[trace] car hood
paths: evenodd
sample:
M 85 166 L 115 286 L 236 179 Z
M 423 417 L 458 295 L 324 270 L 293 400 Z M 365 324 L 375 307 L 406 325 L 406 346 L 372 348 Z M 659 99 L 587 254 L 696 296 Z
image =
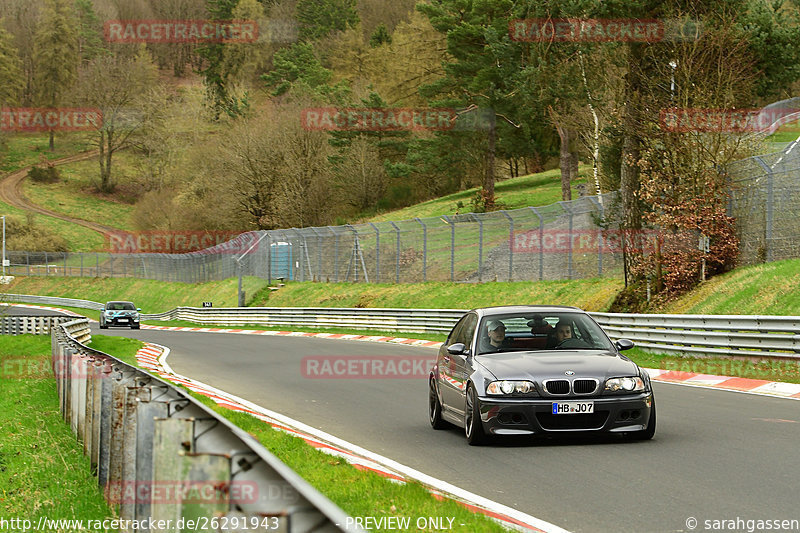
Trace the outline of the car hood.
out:
M 574 377 L 593 377 L 601 379 L 639 374 L 637 365 L 625 357 L 613 352 L 596 350 L 560 350 L 556 351 L 508 352 L 476 356 L 476 362 L 485 368 L 498 379 L 514 379 L 529 380 L 540 383 L 545 379 L 565 378 L 565 372 L 570 371 L 574 372 Z

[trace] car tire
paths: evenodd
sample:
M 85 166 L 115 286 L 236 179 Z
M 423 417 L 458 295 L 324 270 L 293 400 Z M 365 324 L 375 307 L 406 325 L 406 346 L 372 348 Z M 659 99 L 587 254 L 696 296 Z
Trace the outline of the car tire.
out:
M 481 445 L 486 442 L 486 438 L 480 418 L 480 413 L 477 399 L 477 395 L 473 386 L 468 384 L 465 403 L 465 434 L 468 444 L 474 446 Z
M 647 429 L 640 431 L 632 433 L 631 436 L 633 440 L 649 440 L 653 438 L 655 434 L 656 428 L 656 405 L 653 397 L 652 404 Z
M 108 327 L 106 323 L 101 319 L 99 326 L 100 329 L 107 329 Z
M 448 425 L 442 418 L 442 407 L 437 394 L 435 380 L 432 376 L 429 380 L 429 420 L 433 429 L 438 430 L 446 428 Z
M 136 330 L 140 329 L 140 326 L 138 325 L 133 325 L 132 324 L 131 329 L 138 329 Z

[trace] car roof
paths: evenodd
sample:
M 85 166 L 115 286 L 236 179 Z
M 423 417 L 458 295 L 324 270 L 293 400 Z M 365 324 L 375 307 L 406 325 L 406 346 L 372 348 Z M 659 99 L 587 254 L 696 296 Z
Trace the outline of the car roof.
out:
M 129 304 L 133 304 L 133 302 L 127 301 L 108 301 L 105 305 L 117 303 Z
M 583 314 L 587 312 L 575 306 L 540 305 L 512 305 L 508 306 L 499 306 L 476 308 L 470 311 L 477 313 L 479 317 L 489 317 L 499 315 L 506 315 L 512 313 L 552 313 L 575 312 Z

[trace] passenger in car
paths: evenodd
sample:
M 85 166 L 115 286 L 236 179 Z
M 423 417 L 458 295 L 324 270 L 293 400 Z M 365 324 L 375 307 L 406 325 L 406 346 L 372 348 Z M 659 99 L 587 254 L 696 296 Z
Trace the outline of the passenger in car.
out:
M 554 331 L 549 340 L 548 345 L 549 348 L 554 348 L 567 339 L 574 337 L 573 333 L 572 326 L 568 321 L 560 320 L 556 325 Z

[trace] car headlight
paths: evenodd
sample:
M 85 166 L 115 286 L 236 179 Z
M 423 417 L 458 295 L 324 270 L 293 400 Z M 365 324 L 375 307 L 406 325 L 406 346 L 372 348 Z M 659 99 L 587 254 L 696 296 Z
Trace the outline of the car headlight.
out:
M 622 377 L 618 378 L 614 378 L 606 380 L 605 390 L 612 392 L 620 391 L 629 392 L 636 392 L 645 390 L 645 385 L 643 380 L 639 377 Z
M 525 380 L 503 380 L 501 381 L 495 381 L 490 383 L 487 388 L 487 394 L 498 395 L 527 394 L 535 393 L 535 387 L 533 382 Z

